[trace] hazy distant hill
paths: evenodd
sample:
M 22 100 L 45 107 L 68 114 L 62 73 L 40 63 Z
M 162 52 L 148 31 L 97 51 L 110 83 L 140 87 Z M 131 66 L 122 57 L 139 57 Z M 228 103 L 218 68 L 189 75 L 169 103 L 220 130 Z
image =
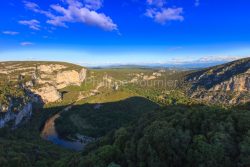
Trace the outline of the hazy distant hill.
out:
M 141 65 L 143 64 L 120 64 L 106 65 L 94 66 L 90 66 L 89 68 L 98 69 L 102 69 L 115 68 L 113 69 L 125 68 L 130 69 L 130 68 L 155 69 L 170 69 L 181 70 L 200 69 L 206 68 L 222 64 L 223 64 L 229 61 L 224 61 L 220 60 L 222 61 L 202 61 L 192 62 L 174 63 L 152 63 Z

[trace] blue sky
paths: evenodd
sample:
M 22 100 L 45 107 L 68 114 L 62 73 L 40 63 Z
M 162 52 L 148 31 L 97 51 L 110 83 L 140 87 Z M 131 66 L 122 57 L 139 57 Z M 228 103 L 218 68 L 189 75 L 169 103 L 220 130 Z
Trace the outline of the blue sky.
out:
M 48 1 L 40 0 L 2 0 L 0 8 L 1 19 L 0 26 L 0 60 L 4 61 L 9 60 L 45 60 L 66 61 L 86 65 L 127 64 L 174 63 L 218 61 L 229 61 L 238 58 L 250 56 L 250 1 L 244 0 L 52 0 Z

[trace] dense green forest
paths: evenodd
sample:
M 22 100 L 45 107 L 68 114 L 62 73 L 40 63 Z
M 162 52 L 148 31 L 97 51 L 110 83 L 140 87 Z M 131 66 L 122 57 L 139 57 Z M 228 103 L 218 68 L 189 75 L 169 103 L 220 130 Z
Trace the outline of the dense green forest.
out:
M 34 110 L 34 116 L 30 121 L 14 131 L 10 131 L 8 127 L 1 129 L 0 146 L 0 166 L 21 166 L 25 167 L 32 166 L 87 166 L 91 167 L 122 166 L 160 167 L 173 166 L 250 166 L 250 118 L 249 105 L 227 109 L 216 107 L 201 105 L 192 106 L 180 105 L 174 105 L 160 108 L 155 111 L 148 111 L 127 125 L 111 131 L 93 143 L 89 144 L 83 152 L 79 153 L 73 152 L 48 143 L 39 138 L 39 130 L 45 113 L 52 114 L 45 110 L 43 113 Z
M 130 125 L 111 132 L 107 135 L 96 142 L 89 145 L 84 152 L 80 156 L 73 159 L 69 163 L 75 162 L 77 166 L 128 166 L 132 167 L 135 166 L 145 167 L 149 166 L 154 167 L 179 166 L 249 166 L 250 164 L 250 112 L 247 110 L 229 109 L 225 109 L 217 107 L 211 107 L 199 105 L 191 107 L 187 106 L 178 105 L 165 107 L 156 111 L 146 113 Z
M 74 156 L 74 152 L 66 149 L 61 148 L 48 142 L 43 140 L 40 136 L 40 129 L 45 120 L 52 114 L 57 111 L 55 110 L 51 112 L 45 109 L 42 110 L 39 106 L 38 108 L 33 108 L 33 114 L 32 119 L 28 120 L 21 125 L 16 129 L 12 129 L 11 123 L 7 126 L 0 129 L 0 167 L 42 167 L 63 166 Z

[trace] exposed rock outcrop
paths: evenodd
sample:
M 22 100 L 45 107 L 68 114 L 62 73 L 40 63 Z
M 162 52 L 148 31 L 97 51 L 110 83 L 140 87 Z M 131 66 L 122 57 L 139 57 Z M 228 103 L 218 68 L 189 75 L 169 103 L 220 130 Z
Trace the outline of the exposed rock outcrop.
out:
M 17 112 L 13 112 L 12 109 L 12 104 L 10 104 L 9 108 L 8 106 L 8 111 L 4 113 L 1 114 L 0 119 L 0 128 L 4 127 L 8 123 L 11 121 L 14 121 L 13 127 L 15 127 L 19 125 L 24 119 L 29 119 L 32 114 L 32 103 L 30 102 L 26 104 L 25 104 L 21 110 Z
M 235 104 L 244 103 L 250 102 L 250 58 L 246 58 L 240 60 L 207 69 L 190 74 L 187 78 L 187 81 L 192 84 L 192 86 L 189 91 L 189 95 L 194 98 L 213 103 Z
M 208 90 L 211 91 L 226 91 L 237 92 L 246 91 L 250 91 L 250 76 L 247 72 L 246 74 L 235 76 L 231 78 L 228 80 L 216 85 L 210 89 Z
M 51 64 L 49 65 L 41 65 L 37 68 L 42 72 L 47 73 L 52 73 L 66 68 L 66 66 L 58 64 Z
M 30 118 L 32 114 L 32 103 L 30 102 L 28 103 L 24 106 L 22 110 L 17 113 L 15 119 L 15 126 L 17 126 L 26 118 Z
M 85 68 L 82 68 L 79 72 L 75 70 L 68 70 L 60 71 L 61 69 L 65 69 L 66 68 L 61 66 L 57 66 L 53 65 L 55 66 L 49 68 L 49 73 L 43 73 L 43 76 L 37 80 L 42 85 L 40 89 L 33 91 L 36 93 L 41 96 L 45 103 L 49 102 L 53 102 L 57 101 L 61 99 L 61 95 L 58 90 L 66 87 L 72 85 L 80 86 L 83 81 L 85 80 L 87 71 Z M 52 73 L 56 73 L 54 75 L 52 74 L 51 69 L 57 70 Z
M 45 103 L 53 102 L 61 100 L 62 96 L 60 92 L 53 86 L 48 85 L 44 85 L 44 86 L 36 90 L 37 89 L 33 90 L 32 91 L 40 96 L 41 96 L 41 97 Z
M 143 75 L 143 80 L 147 80 L 146 81 L 148 80 L 152 80 L 156 79 L 156 76 L 152 75 L 153 76 L 149 76 L 145 75 L 144 77 Z
M 57 101 L 61 99 L 61 95 L 59 90 L 71 85 L 75 85 L 80 86 L 83 81 L 84 81 L 86 77 L 87 71 L 86 69 L 80 66 L 67 63 L 53 62 L 4 62 L 0 64 L 0 71 L 4 74 L 8 74 L 9 80 L 14 81 L 19 81 L 20 79 L 25 81 L 24 85 L 34 93 L 35 93 L 42 97 L 42 98 L 45 103 Z
M 39 102 L 39 103 L 44 102 L 44 103 L 55 102 L 61 100 L 62 96 L 59 90 L 67 86 L 72 85 L 76 85 L 80 86 L 83 81 L 85 80 L 87 71 L 86 69 L 76 65 L 66 63 L 44 62 L 5 62 L 0 64 L 0 73 L 4 75 L 5 79 L 14 83 L 13 86 L 8 87 L 8 91 L 5 91 L 4 98 L 0 98 L 0 128 L 11 122 L 11 124 L 14 128 L 27 119 L 32 115 L 32 104 Z M 9 91 L 13 92 L 11 95 Z M 19 95 L 16 97 L 17 93 Z
M 82 83 L 86 78 L 87 74 L 87 69 L 83 68 L 82 68 L 79 74 L 79 78 Z
M 83 69 L 79 72 L 78 72 L 74 70 L 68 71 L 58 72 L 56 78 L 56 85 L 57 89 L 61 89 L 67 86 L 71 85 L 75 85 L 80 86 L 81 84 L 84 80 L 86 76 L 86 69 Z
M 130 83 L 135 83 L 141 81 L 147 81 L 154 80 L 162 76 L 165 71 L 166 70 L 160 70 L 157 72 L 153 72 L 152 75 L 147 75 L 143 73 L 137 74 L 139 73 L 134 73 L 129 75 L 132 76 L 134 77 L 130 80 Z

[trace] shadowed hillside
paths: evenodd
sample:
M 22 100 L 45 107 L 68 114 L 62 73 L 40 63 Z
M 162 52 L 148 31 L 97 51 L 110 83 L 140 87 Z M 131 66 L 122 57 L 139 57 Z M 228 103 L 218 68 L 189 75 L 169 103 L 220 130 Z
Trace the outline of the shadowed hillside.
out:
M 92 104 L 88 103 L 81 105 L 77 105 L 73 107 L 70 111 L 63 112 L 60 116 L 56 121 L 56 127 L 57 131 L 61 137 L 73 137 L 77 134 L 93 137 L 100 137 L 113 130 L 126 125 L 131 122 L 140 117 L 140 115 L 149 111 L 152 111 L 159 107 L 157 104 L 145 98 L 141 97 L 132 97 L 118 101 L 109 102 L 103 103 L 94 103 Z
M 165 107 L 155 111 L 146 113 L 139 118 L 127 127 L 123 127 L 109 134 L 93 143 L 87 146 L 82 155 L 74 158 L 69 163 L 75 162 L 74 166 L 83 166 L 88 167 L 97 166 L 104 167 L 108 166 L 133 167 L 167 167 L 175 166 L 179 167 L 186 166 L 199 166 L 218 167 L 223 166 L 227 167 L 242 166 L 250 166 L 249 157 L 249 136 L 249 127 L 250 114 L 247 110 L 231 109 L 225 109 L 218 107 L 212 107 L 201 105 L 186 106 L 182 105 Z

